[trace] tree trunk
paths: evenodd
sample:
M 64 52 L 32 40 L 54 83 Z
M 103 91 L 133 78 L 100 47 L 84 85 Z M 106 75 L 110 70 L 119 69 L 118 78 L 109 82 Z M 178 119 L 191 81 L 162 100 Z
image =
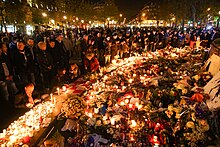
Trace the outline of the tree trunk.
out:
M 192 11 L 193 15 L 192 13 L 193 17 L 193 29 L 195 27 L 196 19 L 196 9 L 194 5 L 192 5 Z
M 181 29 L 182 27 L 182 31 L 184 31 L 184 29 L 185 17 L 182 18 L 182 22 L 181 25 L 182 23 Z

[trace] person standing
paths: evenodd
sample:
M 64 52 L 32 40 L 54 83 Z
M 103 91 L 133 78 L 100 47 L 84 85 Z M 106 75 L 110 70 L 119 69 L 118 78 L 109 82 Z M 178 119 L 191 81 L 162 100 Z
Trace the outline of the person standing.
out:
M 105 61 L 104 56 L 104 38 L 103 38 L 101 33 L 99 31 L 96 36 L 95 41 L 94 47 L 98 50 L 98 56 L 97 57 L 101 65 L 104 66 L 104 59 Z
M 15 73 L 19 81 L 18 82 L 19 88 L 22 88 L 29 83 L 33 83 L 35 86 L 35 80 L 34 73 L 31 66 L 31 60 L 32 60 L 30 55 L 29 54 L 25 52 L 24 47 L 25 49 L 25 42 L 23 40 L 19 40 L 17 43 L 17 50 L 14 55 L 13 64 L 15 69 Z
M 26 45 L 24 50 L 25 50 L 26 53 L 30 60 L 30 67 L 31 69 L 29 70 L 33 71 L 35 79 L 35 81 L 40 81 L 39 80 L 39 74 L 40 76 L 39 69 L 38 57 L 38 50 L 36 46 L 35 45 L 34 39 L 32 38 L 28 38 L 27 45 Z M 37 85 L 38 82 L 36 82 Z M 38 84 L 37 87 L 39 86 Z
M 57 65 L 55 66 L 60 67 L 65 67 L 65 69 L 68 65 L 68 58 L 66 58 L 66 49 L 63 43 L 63 36 L 62 34 L 58 34 L 55 41 L 54 53 L 53 58 L 57 63 Z
M 13 80 L 13 72 L 11 64 L 7 55 L 7 48 L 6 44 L 2 43 L 0 43 L 0 96 L 4 102 L 5 101 L 10 102 L 11 106 L 14 106 L 14 99 L 15 95 L 18 91 L 18 90 Z
M 52 57 L 48 51 L 46 49 L 46 43 L 41 41 L 38 43 L 39 51 L 38 57 L 39 63 L 39 65 L 42 77 L 42 86 L 43 90 L 45 87 L 48 92 L 50 87 L 51 89 L 51 82 L 53 75 L 53 61 Z

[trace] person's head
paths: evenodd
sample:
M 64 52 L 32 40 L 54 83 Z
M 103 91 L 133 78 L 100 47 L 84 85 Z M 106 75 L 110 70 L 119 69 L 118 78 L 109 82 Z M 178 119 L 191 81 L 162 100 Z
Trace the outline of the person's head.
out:
M 3 37 L 2 40 L 2 42 L 8 44 L 9 42 L 9 41 L 8 37 Z
M 66 69 L 62 67 L 61 67 L 57 69 L 57 72 L 59 76 L 62 76 L 66 74 Z
M 23 51 L 24 50 L 25 44 L 23 40 L 19 40 L 17 43 L 17 48 L 19 51 Z
M 70 66 L 70 69 L 71 71 L 78 70 L 78 67 L 76 63 L 72 63 Z
M 7 53 L 7 47 L 5 43 L 0 43 L 0 48 L 1 52 L 6 53 Z
M 27 42 L 28 45 L 32 47 L 34 46 L 34 42 L 33 38 L 29 38 Z
M 90 60 L 94 57 L 94 53 L 87 53 L 86 56 L 87 59 Z
M 83 37 L 83 39 L 88 40 L 89 36 L 88 38 L 88 35 L 84 34 Z
M 45 51 L 46 49 L 46 43 L 42 41 L 41 40 L 38 44 L 39 49 Z
M 56 47 L 55 46 L 55 41 L 54 40 L 50 40 L 49 42 L 49 46 L 52 48 Z
M 101 37 L 101 33 L 99 31 L 97 34 L 97 37 Z
M 63 39 L 63 35 L 62 34 L 58 34 L 56 38 L 57 41 L 61 42 Z
M 76 75 L 78 73 L 79 69 L 79 68 L 76 63 L 72 63 L 70 66 L 70 72 Z
M 17 37 L 13 37 L 12 40 L 12 41 L 15 45 L 17 42 Z
M 94 56 L 95 55 L 93 51 L 93 47 L 91 46 L 87 49 L 86 54 L 86 58 L 89 60 L 91 60 Z
M 106 39 L 108 41 L 110 41 L 111 37 L 109 36 L 107 36 Z
M 25 89 L 25 92 L 28 97 L 31 97 L 34 90 L 34 84 L 32 83 L 30 83 L 26 85 L 24 89 Z

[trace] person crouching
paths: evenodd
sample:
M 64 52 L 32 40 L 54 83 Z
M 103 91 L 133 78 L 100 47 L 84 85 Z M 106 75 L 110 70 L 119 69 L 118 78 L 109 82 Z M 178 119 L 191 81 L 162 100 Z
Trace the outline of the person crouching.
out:
M 91 46 L 87 51 L 85 56 L 84 65 L 86 74 L 87 73 L 93 73 L 99 70 L 99 66 L 100 67 L 98 59 L 95 57 L 95 53 L 93 51 Z

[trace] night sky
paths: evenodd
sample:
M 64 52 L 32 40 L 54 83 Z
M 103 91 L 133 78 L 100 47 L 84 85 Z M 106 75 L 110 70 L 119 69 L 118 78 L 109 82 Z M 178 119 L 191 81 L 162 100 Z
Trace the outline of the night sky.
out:
M 151 0 L 115 0 L 115 4 L 117 5 L 120 12 L 121 13 L 125 16 L 122 17 L 127 17 L 129 19 L 133 16 L 137 14 L 140 9 L 144 7 L 144 5 L 150 1 Z M 90 0 L 93 2 L 98 2 L 103 0 Z

